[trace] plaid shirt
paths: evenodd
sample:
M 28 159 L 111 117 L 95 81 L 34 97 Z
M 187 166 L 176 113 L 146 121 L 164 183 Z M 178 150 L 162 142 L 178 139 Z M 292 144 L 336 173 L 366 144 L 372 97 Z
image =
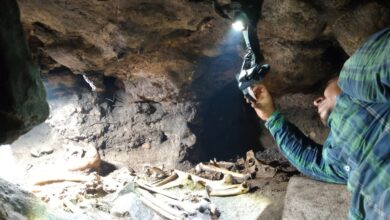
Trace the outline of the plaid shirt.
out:
M 305 174 L 315 179 L 328 182 L 348 184 L 348 188 L 352 193 L 352 199 L 349 214 L 349 219 L 376 219 L 390 220 L 390 214 L 390 29 L 386 29 L 375 34 L 347 60 L 340 74 L 339 84 L 343 92 L 337 99 L 336 105 L 329 117 L 328 124 L 331 129 L 330 134 L 323 145 L 318 144 L 308 138 L 278 112 L 276 112 L 267 120 L 266 125 L 275 139 L 281 151 L 295 167 Z

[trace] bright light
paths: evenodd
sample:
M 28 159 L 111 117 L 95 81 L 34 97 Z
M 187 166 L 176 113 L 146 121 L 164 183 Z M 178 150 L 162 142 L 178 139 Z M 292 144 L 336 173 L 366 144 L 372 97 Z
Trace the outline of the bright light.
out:
M 239 31 L 243 31 L 245 28 L 245 26 L 243 22 L 244 21 L 238 20 L 236 21 L 232 24 L 232 28 L 233 26 L 234 30 Z
M 16 162 L 11 149 L 11 145 L 0 145 L 0 178 L 4 179 L 10 182 L 14 182 L 17 172 L 16 166 Z

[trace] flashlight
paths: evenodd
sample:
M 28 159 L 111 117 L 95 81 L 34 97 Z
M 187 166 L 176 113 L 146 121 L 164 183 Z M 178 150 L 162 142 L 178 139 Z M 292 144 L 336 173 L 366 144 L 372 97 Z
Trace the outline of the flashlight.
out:
M 232 26 L 234 30 L 241 31 L 245 42 L 246 48 L 246 53 L 243 59 L 243 62 L 240 73 L 235 76 L 237 80 L 239 89 L 242 91 L 246 98 L 254 102 L 256 98 L 251 90 L 251 86 L 258 82 L 262 81 L 270 69 L 270 64 L 262 64 L 263 58 L 260 52 L 260 47 L 256 29 L 258 19 L 260 15 L 260 4 L 258 0 L 253 1 L 249 0 L 240 0 L 232 2 L 231 7 L 233 14 L 233 21 Z
M 239 20 L 236 20 L 236 21 L 232 23 L 232 26 L 234 30 L 239 31 L 243 31 L 245 29 L 245 25 L 243 21 Z

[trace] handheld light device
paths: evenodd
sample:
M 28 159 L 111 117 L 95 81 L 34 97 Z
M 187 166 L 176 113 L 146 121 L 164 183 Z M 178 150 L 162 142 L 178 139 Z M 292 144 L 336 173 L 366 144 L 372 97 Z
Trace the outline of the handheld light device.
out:
M 251 86 L 256 83 L 263 80 L 265 76 L 270 69 L 270 65 L 262 63 L 263 59 L 260 53 L 260 49 L 259 42 L 257 35 L 256 30 L 257 21 L 260 15 L 261 1 L 257 0 L 241 0 L 240 2 L 231 2 L 231 8 L 233 12 L 233 20 L 232 27 L 236 30 L 242 32 L 246 47 L 246 54 L 244 55 L 243 62 L 240 73 L 235 76 L 237 80 L 239 88 L 243 93 L 245 97 L 252 101 L 256 99 L 251 89 Z

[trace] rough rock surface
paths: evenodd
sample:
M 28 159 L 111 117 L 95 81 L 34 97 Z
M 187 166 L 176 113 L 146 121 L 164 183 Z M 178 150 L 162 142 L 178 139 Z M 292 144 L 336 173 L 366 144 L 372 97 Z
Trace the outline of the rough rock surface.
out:
M 53 219 L 59 220 L 64 219 L 89 219 L 87 216 L 70 214 L 71 213 L 65 213 L 58 210 L 54 210 L 48 209 L 46 205 L 39 199 L 32 194 L 26 191 L 22 190 L 16 185 L 8 182 L 0 178 L 0 219 L 13 219 L 17 220 L 32 219 Z
M 350 195 L 345 185 L 338 185 L 320 182 L 302 177 L 294 177 L 290 179 L 287 189 L 287 192 L 285 200 L 285 205 L 283 211 L 283 220 L 310 219 L 317 219 L 324 220 L 328 219 L 341 220 L 347 218 L 348 209 L 350 201 Z
M 45 97 L 45 92 L 42 84 L 37 66 L 33 61 L 24 35 L 19 16 L 19 11 L 16 2 L 11 0 L 2 1 L 3 5 L 0 10 L 0 91 L 1 95 L 0 102 L 0 120 L 2 125 L 0 127 L 0 143 L 10 143 L 15 140 L 18 136 L 28 131 L 35 125 L 45 120 L 48 114 L 48 106 Z
M 206 2 L 180 1 L 87 1 L 57 1 L 42 5 L 41 1 L 18 1 L 23 12 L 22 17 L 33 40 L 40 50 L 39 56 L 48 57 L 57 65 L 64 65 L 75 73 L 82 73 L 88 71 L 101 71 L 106 75 L 112 75 L 128 82 L 130 86 L 138 86 L 138 93 L 133 95 L 157 101 L 170 97 L 176 93 L 177 88 L 197 77 L 194 73 L 194 61 L 200 57 L 215 56 L 217 50 L 221 43 L 224 33 L 228 26 L 228 22 L 218 19 L 210 3 Z
M 265 0 L 263 4 L 262 13 L 262 18 L 260 22 L 260 30 L 265 37 L 282 38 L 294 41 L 310 41 L 315 39 L 321 34 L 325 27 L 325 22 L 320 16 L 320 12 L 312 5 L 304 1 L 294 0 Z
M 331 28 L 336 38 L 340 43 L 342 47 L 348 55 L 352 55 L 356 49 L 360 47 L 371 34 L 382 28 L 390 25 L 390 8 L 385 7 L 377 2 L 368 2 L 368 3 L 360 5 L 353 9 L 348 10 L 337 18 L 335 22 L 332 24 Z
M 195 113 L 190 102 L 154 102 L 150 101 L 136 102 L 119 90 L 112 94 L 95 94 L 89 90 L 82 79 L 70 75 L 54 76 L 46 77 L 45 81 L 50 97 L 49 102 L 51 109 L 50 116 L 45 123 L 56 136 L 61 136 L 65 145 L 79 145 L 85 143 L 91 143 L 101 151 L 101 155 L 106 160 L 119 163 L 140 170 L 144 164 L 164 165 L 168 168 L 176 168 L 184 159 L 188 151 L 196 143 L 196 138 L 188 125 L 194 117 Z M 64 83 L 56 84 L 57 80 Z
M 101 74 L 113 76 L 123 80 L 128 94 L 136 99 L 159 101 L 175 98 L 185 86 L 190 85 L 198 78 L 207 73 L 198 61 L 230 52 L 237 53 L 237 42 L 226 43 L 225 39 L 230 37 L 230 21 L 222 19 L 215 10 L 230 3 L 230 1 L 160 1 L 141 0 L 133 1 L 55 1 L 47 4 L 34 0 L 18 0 L 22 10 L 22 18 L 35 55 L 44 69 L 49 70 L 56 66 L 64 66 L 78 74 L 96 70 Z M 273 85 L 271 89 L 279 94 L 312 89 L 321 81 L 338 72 L 344 60 L 362 43 L 367 36 L 389 25 L 389 5 L 381 2 L 370 1 L 352 2 L 347 0 L 327 1 L 318 0 L 313 2 L 298 0 L 279 1 L 265 0 L 262 9 L 262 15 L 258 24 L 258 30 L 261 46 L 264 50 L 265 61 L 272 64 L 271 78 L 266 82 Z M 239 70 L 239 64 L 232 68 Z

